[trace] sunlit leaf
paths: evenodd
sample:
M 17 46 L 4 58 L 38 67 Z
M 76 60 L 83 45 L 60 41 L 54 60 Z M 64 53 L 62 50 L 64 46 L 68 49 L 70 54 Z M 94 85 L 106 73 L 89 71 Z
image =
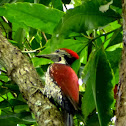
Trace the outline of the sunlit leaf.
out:
M 14 3 L 12 4 L 7 4 L 3 7 L 5 8 L 0 8 L 0 16 L 4 16 L 8 18 L 7 19 L 13 23 L 14 22 L 18 23 L 18 22 L 22 25 L 20 26 L 24 25 L 32 27 L 37 29 L 41 29 L 43 31 L 48 33 L 52 33 L 55 27 L 58 23 L 61 18 L 64 14 L 63 12 L 56 9 L 52 9 L 41 4 L 24 3 Z

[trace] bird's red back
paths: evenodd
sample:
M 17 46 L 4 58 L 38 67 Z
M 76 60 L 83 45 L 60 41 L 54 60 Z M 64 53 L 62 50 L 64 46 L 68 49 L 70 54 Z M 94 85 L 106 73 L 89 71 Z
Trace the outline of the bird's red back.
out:
M 69 66 L 64 64 L 55 63 L 50 67 L 50 71 L 49 71 L 51 76 L 56 83 L 61 87 L 61 89 L 68 98 L 69 98 L 74 102 L 78 103 L 79 101 L 79 89 L 78 78 L 76 74 L 73 69 Z

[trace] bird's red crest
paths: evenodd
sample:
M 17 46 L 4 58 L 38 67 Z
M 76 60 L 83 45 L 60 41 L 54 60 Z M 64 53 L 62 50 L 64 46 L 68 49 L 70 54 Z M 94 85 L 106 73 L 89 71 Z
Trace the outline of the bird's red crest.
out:
M 79 57 L 77 53 L 70 49 L 64 48 L 60 48 L 60 50 L 64 50 L 71 55 L 71 56 L 77 58 L 75 59 L 79 59 Z

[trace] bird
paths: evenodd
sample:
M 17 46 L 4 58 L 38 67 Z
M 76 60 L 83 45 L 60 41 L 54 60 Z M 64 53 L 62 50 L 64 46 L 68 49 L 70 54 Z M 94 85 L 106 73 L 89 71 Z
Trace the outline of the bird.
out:
M 37 55 L 37 57 L 42 58 L 46 58 L 52 60 L 54 63 L 48 66 L 47 71 L 45 77 L 45 82 L 44 93 L 50 100 L 51 98 L 59 104 L 64 111 L 65 115 L 65 126 L 73 126 L 73 118 L 74 112 L 78 110 L 79 96 L 79 88 L 78 77 L 74 71 L 71 67 L 71 65 L 75 60 L 79 59 L 79 57 L 77 53 L 70 49 L 64 48 L 62 48 L 58 49 L 54 52 L 50 54 Z

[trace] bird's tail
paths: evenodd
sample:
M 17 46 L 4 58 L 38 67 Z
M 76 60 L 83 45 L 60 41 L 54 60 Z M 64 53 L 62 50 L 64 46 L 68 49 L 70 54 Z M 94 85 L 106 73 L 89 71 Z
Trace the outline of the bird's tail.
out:
M 73 115 L 70 113 L 65 112 L 65 126 L 73 126 L 74 122 L 73 124 Z

